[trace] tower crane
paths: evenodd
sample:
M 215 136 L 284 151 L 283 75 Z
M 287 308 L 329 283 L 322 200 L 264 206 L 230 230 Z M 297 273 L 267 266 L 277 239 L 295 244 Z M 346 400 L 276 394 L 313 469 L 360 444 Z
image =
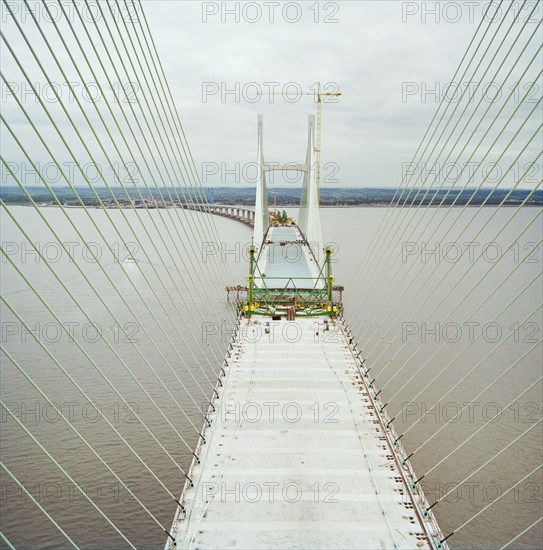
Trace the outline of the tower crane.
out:
M 316 97 L 317 103 L 316 137 L 314 151 L 316 156 L 315 167 L 315 177 L 318 195 L 318 202 L 320 205 L 320 194 L 321 176 L 320 172 L 321 164 L 321 152 L 322 148 L 321 141 L 322 113 L 322 105 L 324 97 L 338 97 L 342 95 L 340 91 L 334 92 L 321 92 L 321 82 L 316 83 L 317 90 L 305 92 L 297 93 L 294 95 L 306 95 Z M 286 96 L 295 94 L 284 92 L 269 92 L 269 95 L 281 95 Z M 260 93 L 257 95 L 264 95 L 264 93 Z

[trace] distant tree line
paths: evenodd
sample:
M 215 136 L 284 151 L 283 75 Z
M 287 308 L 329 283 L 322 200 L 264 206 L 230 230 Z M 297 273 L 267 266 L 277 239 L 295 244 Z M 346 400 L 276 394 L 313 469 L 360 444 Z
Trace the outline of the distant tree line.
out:
M 526 204 L 543 206 L 543 191 L 522 189 L 511 190 L 506 188 L 497 190 L 483 189 L 476 191 L 472 189 L 431 189 L 421 188 L 406 190 L 391 188 L 334 188 L 322 187 L 320 194 L 321 206 L 346 206 L 397 205 L 402 206 L 421 205 L 467 205 L 498 205 L 507 197 L 505 205 L 519 205 L 532 193 Z M 141 204 L 142 200 L 180 204 L 196 202 L 200 202 L 204 196 L 210 204 L 240 205 L 249 206 L 254 205 L 256 192 L 255 188 L 237 187 L 226 187 L 204 188 L 198 192 L 193 190 L 167 195 L 162 190 L 162 195 L 156 190 L 128 190 L 127 194 L 121 187 L 112 188 L 116 200 L 122 205 Z M 270 205 L 275 199 L 278 206 L 296 206 L 300 204 L 301 188 L 269 188 L 268 193 Z M 29 200 L 18 187 L 2 186 L 0 190 L 0 196 L 6 203 L 19 204 L 28 204 Z M 53 198 L 46 188 L 37 186 L 25 188 L 37 204 L 54 203 Z M 61 203 L 71 205 L 81 204 L 74 193 L 69 187 L 56 187 L 54 191 Z M 88 187 L 78 187 L 77 192 L 86 206 L 99 206 L 99 201 Z M 96 187 L 95 191 L 106 206 L 113 206 L 115 201 L 107 188 Z

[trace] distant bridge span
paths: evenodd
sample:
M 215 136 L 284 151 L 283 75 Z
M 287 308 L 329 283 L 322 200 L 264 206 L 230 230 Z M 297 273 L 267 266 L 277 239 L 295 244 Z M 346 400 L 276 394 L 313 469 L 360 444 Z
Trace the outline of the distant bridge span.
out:
M 255 212 L 254 208 L 244 207 L 246 206 L 224 205 L 218 205 L 215 204 L 211 205 L 207 205 L 205 208 L 209 213 L 233 219 L 249 225 L 250 227 L 254 227 Z M 183 208 L 194 210 L 202 211 L 202 204 L 185 204 Z

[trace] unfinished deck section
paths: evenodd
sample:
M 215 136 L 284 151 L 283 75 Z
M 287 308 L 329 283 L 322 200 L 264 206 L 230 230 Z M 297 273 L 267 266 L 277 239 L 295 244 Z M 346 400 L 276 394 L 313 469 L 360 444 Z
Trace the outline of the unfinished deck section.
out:
M 257 549 L 274 548 L 414 549 L 435 547 L 440 535 L 434 517 L 423 518 L 424 497 L 410 491 L 407 482 L 408 467 L 402 466 L 376 410 L 341 323 L 329 322 L 330 330 L 324 331 L 325 317 L 301 318 L 291 322 L 252 317 L 241 321 L 215 406 L 205 433 L 205 443 L 198 448 L 199 462 L 194 461 L 190 473 L 193 483 L 185 486 L 171 531 L 178 548 L 208 549 L 213 548 Z M 166 547 L 174 548 L 171 538 Z
M 321 289 L 324 285 L 323 280 L 317 280 L 319 276 L 319 266 L 297 225 L 288 227 L 270 227 L 267 234 L 267 238 L 257 261 L 258 274 L 264 277 L 257 279 L 256 285 L 261 288 L 311 288 L 315 286 Z

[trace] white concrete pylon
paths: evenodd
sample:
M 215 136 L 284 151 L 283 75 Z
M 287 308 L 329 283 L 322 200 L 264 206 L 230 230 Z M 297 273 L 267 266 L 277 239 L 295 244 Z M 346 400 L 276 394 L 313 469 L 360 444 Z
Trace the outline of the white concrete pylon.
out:
M 319 263 L 322 257 L 322 237 L 320 216 L 319 199 L 316 177 L 316 166 L 313 154 L 315 146 L 314 121 L 314 115 L 309 115 L 309 135 L 308 150 L 307 154 L 309 158 L 308 165 L 308 171 L 304 180 L 307 178 L 307 217 L 303 231 Z
M 302 189 L 301 193 L 300 206 L 298 218 L 298 225 L 304 235 L 307 233 L 307 218 L 308 196 L 308 191 L 310 175 L 310 168 L 313 161 L 313 141 L 312 137 L 313 129 L 313 124 L 314 117 L 311 115 L 308 116 L 308 140 L 306 158 L 306 165 L 307 169 L 304 174 Z
M 262 243 L 269 226 L 269 220 L 268 201 L 266 185 L 266 178 L 264 168 L 263 139 L 263 115 L 258 114 L 258 133 L 257 156 L 257 174 L 256 191 L 255 212 L 253 237 L 255 246 L 260 247 Z

